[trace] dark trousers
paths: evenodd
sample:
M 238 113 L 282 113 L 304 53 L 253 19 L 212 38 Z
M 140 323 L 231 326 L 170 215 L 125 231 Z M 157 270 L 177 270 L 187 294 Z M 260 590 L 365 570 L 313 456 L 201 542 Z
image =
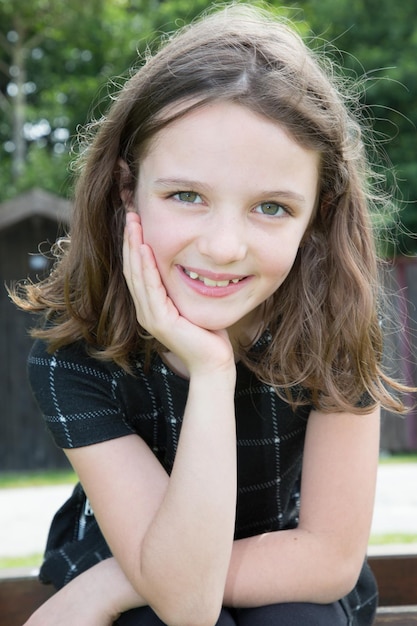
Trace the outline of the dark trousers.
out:
M 339 601 L 332 604 L 325 605 L 306 603 L 287 603 L 271 605 L 257 608 L 241 609 L 223 609 L 216 626 L 348 626 L 348 618 Z M 126 612 L 116 621 L 115 626 L 165 626 L 162 622 L 149 607 L 143 607 Z

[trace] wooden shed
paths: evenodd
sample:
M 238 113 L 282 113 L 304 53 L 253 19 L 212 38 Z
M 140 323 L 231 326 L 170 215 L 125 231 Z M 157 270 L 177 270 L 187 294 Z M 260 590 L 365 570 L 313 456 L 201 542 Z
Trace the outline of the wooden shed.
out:
M 0 344 L 1 348 L 0 369 L 0 471 L 20 470 L 68 466 L 63 452 L 56 448 L 47 432 L 28 385 L 26 371 L 26 360 L 32 342 L 27 332 L 35 321 L 31 316 L 17 309 L 9 299 L 5 286 L 28 277 L 33 279 L 47 272 L 50 262 L 46 255 L 55 239 L 64 233 L 69 221 L 71 210 L 71 202 L 39 189 L 34 189 L 0 205 Z

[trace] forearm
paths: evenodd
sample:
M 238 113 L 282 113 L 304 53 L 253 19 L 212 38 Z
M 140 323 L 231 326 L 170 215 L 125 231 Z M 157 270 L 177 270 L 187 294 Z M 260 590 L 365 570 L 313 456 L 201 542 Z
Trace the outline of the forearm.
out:
M 126 576 L 124 572 L 115 558 L 110 558 L 100 562 L 81 576 L 88 576 L 90 580 L 80 581 L 83 585 L 90 581 L 96 592 L 96 595 L 100 602 L 105 603 L 113 617 L 131 609 L 147 605 L 145 600 L 134 588 Z
M 211 368 L 210 375 L 192 378 L 172 473 L 169 477 L 145 442 L 134 435 L 83 448 L 68 450 L 67 454 L 77 472 L 90 500 L 103 533 L 113 553 L 136 592 L 170 625 L 192 622 L 196 626 L 203 620 L 210 624 L 215 612 L 221 607 L 233 541 L 236 500 L 236 431 L 234 406 L 235 365 L 226 372 Z
M 150 604 L 164 616 L 170 616 L 173 624 L 173 611 L 177 614 L 211 614 L 217 605 L 220 610 L 233 541 L 236 499 L 236 450 L 234 406 L 234 377 L 220 373 L 204 377 L 192 377 L 176 458 L 164 499 L 142 542 L 141 551 L 141 567 L 139 587 L 144 584 L 144 593 Z
M 360 571 L 360 567 L 363 559 L 351 559 L 342 546 L 325 535 L 321 537 L 301 529 L 294 529 L 268 533 L 237 541 L 234 545 L 225 590 L 224 602 L 225 606 L 244 607 L 251 607 L 283 602 L 306 602 L 329 603 L 341 598 L 353 588 Z
M 303 456 L 299 522 L 298 528 L 270 533 L 236 542 L 233 548 L 225 594 L 225 603 L 234 606 L 247 606 L 290 601 L 327 603 L 342 597 L 354 587 L 365 557 L 371 528 L 379 449 L 379 408 L 368 415 L 362 416 L 348 413 L 326 414 L 314 411 L 309 416 Z
M 144 600 L 134 589 L 114 558 L 109 558 L 99 563 L 78 576 L 58 591 L 33 614 L 24 626 L 54 626 L 58 623 L 63 626 L 78 624 L 85 626 L 112 626 L 114 622 L 124 611 L 146 605 Z

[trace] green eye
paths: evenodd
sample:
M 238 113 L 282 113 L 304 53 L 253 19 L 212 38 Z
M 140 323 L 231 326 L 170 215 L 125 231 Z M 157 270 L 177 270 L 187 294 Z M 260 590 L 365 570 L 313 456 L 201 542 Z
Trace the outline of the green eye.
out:
M 287 214 L 286 209 L 281 205 L 277 203 L 271 202 L 263 202 L 255 208 L 255 212 L 270 216 L 278 216 Z
M 200 203 L 202 202 L 200 196 L 196 192 L 190 191 L 180 191 L 182 192 L 178 192 L 173 196 L 182 202 L 193 203 Z

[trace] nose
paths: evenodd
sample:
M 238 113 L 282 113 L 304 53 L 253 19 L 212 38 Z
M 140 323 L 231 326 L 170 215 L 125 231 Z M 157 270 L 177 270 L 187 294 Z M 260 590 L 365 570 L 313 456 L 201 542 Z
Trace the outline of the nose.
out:
M 219 266 L 225 266 L 244 259 L 247 253 L 247 233 L 243 215 L 238 217 L 231 211 L 226 210 L 217 212 L 212 215 L 205 225 L 204 229 L 199 238 L 199 250 L 202 255 L 210 258 L 212 262 Z

